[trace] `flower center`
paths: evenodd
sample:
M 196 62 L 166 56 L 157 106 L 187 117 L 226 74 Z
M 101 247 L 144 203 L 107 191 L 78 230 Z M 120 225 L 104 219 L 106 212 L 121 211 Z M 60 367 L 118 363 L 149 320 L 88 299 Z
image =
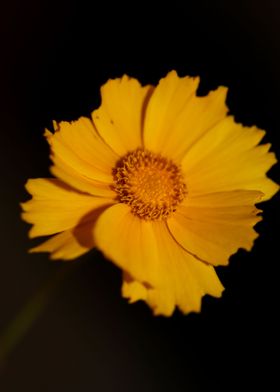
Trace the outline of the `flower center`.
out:
M 114 189 L 117 193 L 119 202 L 128 204 L 131 208 L 132 213 L 143 219 L 147 220 L 166 219 L 171 213 L 175 211 L 178 204 L 182 202 L 187 193 L 186 185 L 180 167 L 168 159 L 152 152 L 140 148 L 128 153 L 118 161 L 113 171 L 114 183 Z

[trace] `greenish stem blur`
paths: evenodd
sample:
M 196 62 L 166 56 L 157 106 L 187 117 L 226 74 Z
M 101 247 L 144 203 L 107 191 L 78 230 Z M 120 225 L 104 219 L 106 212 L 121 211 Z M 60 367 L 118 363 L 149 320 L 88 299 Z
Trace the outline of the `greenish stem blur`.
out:
M 75 263 L 69 263 L 59 266 L 55 272 L 39 289 L 31 299 L 27 301 L 27 302 L 15 317 L 0 334 L 0 369 L 4 366 L 6 361 L 17 345 L 24 337 L 42 313 L 53 297 L 61 283 L 70 272 L 74 269 L 77 264 Z

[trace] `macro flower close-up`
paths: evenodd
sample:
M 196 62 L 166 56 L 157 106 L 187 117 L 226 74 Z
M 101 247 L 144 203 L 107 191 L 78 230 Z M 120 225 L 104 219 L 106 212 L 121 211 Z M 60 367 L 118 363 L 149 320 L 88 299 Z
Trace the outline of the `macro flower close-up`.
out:
M 84 117 L 72 122 L 54 122 L 54 132 L 46 130 L 45 135 L 50 147 L 52 163 L 51 172 L 54 178 L 29 179 L 26 188 L 32 198 L 22 204 L 24 220 L 32 225 L 29 237 L 52 236 L 30 251 L 35 252 L 49 252 L 52 259 L 72 260 L 95 247 L 123 271 L 122 295 L 131 302 L 142 300 L 148 304 L 156 315 L 170 316 L 177 306 L 184 314 L 200 311 L 203 295 L 221 297 L 224 288 L 215 271 L 215 267 L 228 265 L 230 256 L 240 248 L 250 251 L 258 235 L 254 228 L 255 224 L 261 220 L 260 211 L 255 205 L 272 197 L 279 187 L 265 175 L 276 161 L 274 153 L 270 152 L 270 144 L 259 144 L 266 133 L 255 126 L 248 127 L 235 122 L 226 105 L 227 88 L 220 87 L 204 96 L 197 96 L 199 77 L 179 77 L 175 71 L 171 71 L 154 86 L 143 86 L 135 79 L 127 76 L 110 80 L 101 87 L 101 106 L 88 117 Z

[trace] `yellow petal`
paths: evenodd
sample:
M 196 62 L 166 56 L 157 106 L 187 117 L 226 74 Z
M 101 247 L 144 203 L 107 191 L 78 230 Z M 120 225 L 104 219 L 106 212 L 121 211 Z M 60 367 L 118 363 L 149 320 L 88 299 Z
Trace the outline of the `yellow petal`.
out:
M 188 77 L 180 78 L 174 70 L 164 77 L 160 82 L 153 93 L 147 107 L 144 129 L 144 143 L 146 148 L 155 152 L 159 152 L 175 160 L 179 160 L 183 155 L 186 150 L 210 128 L 226 116 L 227 110 L 225 103 L 227 88 L 221 87 L 204 97 L 197 97 L 195 94 L 199 82 L 199 78 L 192 78 Z
M 130 273 L 139 280 L 151 284 L 157 283 L 159 279 L 160 262 L 157 256 L 157 246 L 152 222 L 140 219 L 132 214 L 127 204 L 116 204 L 103 212 L 100 216 L 96 223 L 94 233 L 97 246 L 105 255 L 109 259 L 113 260 L 118 266 Z
M 79 193 L 57 179 L 29 179 L 26 185 L 26 189 L 34 198 L 22 204 L 23 212 L 22 217 L 26 222 L 34 224 L 29 233 L 31 238 L 39 236 L 49 235 L 73 228 L 83 220 L 91 220 L 92 218 L 90 214 L 94 211 L 114 203 L 111 199 L 100 198 Z
M 110 147 L 120 155 L 123 155 L 132 150 L 142 146 L 142 134 L 143 118 L 146 106 L 151 90 L 151 86 L 142 87 L 138 81 L 125 75 L 121 78 L 108 81 L 101 89 L 101 96 L 102 100 L 100 108 L 94 111 L 92 115 L 94 123 L 97 128 L 100 135 Z
M 30 253 L 46 252 L 50 253 L 50 258 L 54 260 L 60 259 L 65 260 L 71 260 L 76 258 L 87 252 L 94 247 L 93 237 L 92 233 L 92 229 L 94 222 L 87 222 L 89 223 L 82 224 L 78 226 L 73 230 L 68 230 L 61 233 L 55 235 L 40 245 L 31 249 Z
M 123 275 L 122 294 L 124 298 L 128 298 L 130 303 L 133 303 L 140 300 L 147 300 L 148 295 L 147 294 L 147 286 L 146 286 L 135 280 L 131 277 L 128 273 L 124 272 Z
M 162 264 L 161 275 L 162 279 L 160 285 L 155 287 L 148 286 L 132 278 L 129 274 L 125 273 L 122 289 L 122 293 L 125 298 L 129 298 L 130 302 L 134 302 L 140 300 L 146 301 L 156 315 L 161 315 L 170 316 L 177 305 L 183 313 L 195 312 L 199 312 L 201 308 L 201 300 L 204 295 L 209 294 L 215 297 L 220 297 L 223 291 L 223 287 L 218 278 L 213 267 L 197 260 L 181 248 L 173 239 L 167 229 L 165 224 L 156 224 L 155 229 L 159 250 L 159 257 Z
M 272 165 L 276 163 L 276 158 L 273 153 L 269 152 L 270 144 L 256 146 L 266 133 L 256 127 L 244 127 L 240 124 L 235 123 L 233 117 L 227 117 L 198 140 L 186 154 L 182 161 L 182 165 L 185 175 L 188 189 L 190 194 L 199 194 L 240 189 L 251 190 L 258 190 L 264 193 L 263 200 L 269 199 L 276 193 L 279 187 L 264 175 Z
M 199 311 L 202 296 L 207 293 L 216 296 L 220 296 L 223 289 L 212 267 L 197 260 L 176 243 L 170 234 L 164 222 L 144 221 L 132 215 L 129 208 L 122 203 L 109 208 L 101 214 L 96 223 L 94 231 L 96 246 L 110 259 L 138 282 L 131 285 L 128 280 L 123 288 L 124 295 L 128 296 L 133 300 L 144 299 L 145 293 L 144 288 L 148 289 L 147 294 L 147 301 L 156 314 L 170 315 L 176 305 L 184 312 Z
M 124 274 L 124 277 L 122 287 L 122 296 L 128 299 L 130 304 L 141 300 L 146 302 L 150 307 L 155 315 L 171 316 L 175 309 L 176 305 L 173 293 L 173 289 L 170 293 L 165 287 L 157 288 L 156 289 L 143 284 L 140 282 L 133 279 L 128 274 Z M 199 310 L 199 304 L 195 308 Z
M 82 117 L 78 120 L 70 123 L 66 122 L 62 122 L 56 125 L 56 130 L 54 134 L 48 131 L 45 134 L 51 147 L 51 155 L 54 165 L 52 171 L 60 178 L 79 190 L 86 191 L 95 195 L 104 195 L 109 196 L 108 189 L 113 180 L 112 175 L 112 169 L 117 161 L 118 157 L 102 140 L 97 133 L 90 119 Z M 70 177 L 73 172 L 73 179 Z
M 173 236 L 187 251 L 208 263 L 215 265 L 226 265 L 230 256 L 240 248 L 248 250 L 252 248 L 255 239 L 258 235 L 252 227 L 262 218 L 256 214 L 260 211 L 253 205 L 261 200 L 262 193 L 255 191 L 233 191 L 231 192 L 226 192 L 207 194 L 195 197 L 187 196 L 184 202 L 170 218 L 168 221 L 168 226 Z
M 91 195 L 104 197 L 107 198 L 115 198 L 116 194 L 112 188 L 112 184 L 96 181 L 92 179 L 88 178 L 84 176 L 73 168 L 66 164 L 59 158 L 57 156 L 53 158 L 54 165 L 49 169 L 53 175 L 74 188 L 78 191 L 87 193 Z

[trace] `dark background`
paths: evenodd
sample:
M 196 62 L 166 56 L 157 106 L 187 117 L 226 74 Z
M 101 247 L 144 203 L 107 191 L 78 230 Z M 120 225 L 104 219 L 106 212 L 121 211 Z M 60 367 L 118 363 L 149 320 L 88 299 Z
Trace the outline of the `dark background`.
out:
M 4 329 L 29 299 L 60 270 L 69 270 L 69 264 L 50 262 L 46 255 L 29 255 L 26 250 L 32 245 L 27 236 L 28 225 L 19 220 L 19 202 L 28 199 L 23 187 L 27 177 L 43 177 L 48 175 L 48 152 L 42 130 L 54 120 L 71 120 L 87 114 L 99 105 L 99 88 L 107 79 L 127 73 L 145 83 L 155 83 L 171 69 L 176 69 L 180 75 L 201 75 L 201 93 L 222 85 L 229 86 L 228 105 L 235 118 L 247 125 L 255 124 L 267 130 L 266 141 L 271 141 L 279 159 L 280 21 L 280 1 L 174 1 L 152 5 L 144 2 L 108 2 L 87 4 L 73 1 L 18 1 L 3 3 L 0 12 L 0 71 L 1 151 L 0 155 L 1 215 L 0 331 Z M 171 318 L 153 317 L 146 304 L 127 305 L 120 295 L 121 276 L 119 271 L 97 252 L 91 252 L 80 259 L 58 287 L 49 305 L 6 359 L 0 370 L 0 392 L 117 391 L 196 391 L 254 390 L 258 386 L 270 391 L 276 379 L 272 356 L 276 352 L 279 279 L 277 273 L 278 255 L 276 222 L 279 218 L 278 196 L 264 206 L 264 221 L 256 226 L 261 235 L 251 253 L 240 251 L 232 257 L 229 268 L 219 268 L 218 273 L 226 289 L 222 299 L 204 298 L 202 314 L 185 316 L 177 313 Z M 279 179 L 279 169 L 273 168 L 269 174 L 275 180 Z

